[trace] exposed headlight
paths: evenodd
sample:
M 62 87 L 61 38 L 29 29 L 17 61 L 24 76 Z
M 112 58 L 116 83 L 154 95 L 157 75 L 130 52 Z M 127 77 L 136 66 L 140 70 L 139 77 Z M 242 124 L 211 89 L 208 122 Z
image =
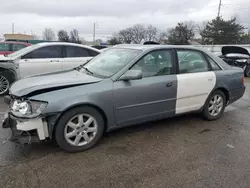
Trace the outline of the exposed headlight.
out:
M 13 114 L 14 115 L 18 117 L 22 117 L 33 118 L 39 116 L 43 110 L 44 110 L 47 105 L 47 102 L 37 101 L 28 101 L 30 100 L 24 101 L 20 100 L 16 100 L 12 103 L 11 107 L 11 111 Z

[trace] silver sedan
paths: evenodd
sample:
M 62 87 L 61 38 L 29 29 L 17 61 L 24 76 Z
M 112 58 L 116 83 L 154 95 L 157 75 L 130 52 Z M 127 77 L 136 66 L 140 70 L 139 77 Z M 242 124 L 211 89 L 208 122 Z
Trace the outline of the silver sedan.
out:
M 70 70 L 37 76 L 20 80 L 14 83 L 10 89 L 10 95 L 4 98 L 10 107 L 3 124 L 3 128 L 10 128 L 15 132 L 21 132 L 22 140 L 30 141 L 30 135 L 40 141 L 54 138 L 61 148 L 70 152 L 84 151 L 94 146 L 101 138 L 104 132 L 113 130 L 122 127 L 166 118 L 192 112 L 198 112 L 207 120 L 215 120 L 221 117 L 227 105 L 234 102 L 242 97 L 245 91 L 243 69 L 229 66 L 218 57 L 208 52 L 189 47 L 156 45 L 119 45 L 108 49 L 94 58 L 86 64 Z M 18 141 L 14 135 L 12 140 Z

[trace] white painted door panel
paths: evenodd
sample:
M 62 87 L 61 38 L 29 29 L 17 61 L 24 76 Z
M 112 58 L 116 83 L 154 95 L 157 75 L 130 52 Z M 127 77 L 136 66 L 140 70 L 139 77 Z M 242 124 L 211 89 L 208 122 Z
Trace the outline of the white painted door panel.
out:
M 64 70 L 68 70 L 76 67 L 82 64 L 83 64 L 93 57 L 74 57 L 76 58 L 70 57 L 66 57 L 68 58 L 63 58 L 62 61 L 62 69 Z
M 216 82 L 216 78 L 215 73 L 211 71 L 212 72 L 205 72 L 193 73 L 181 74 L 177 75 L 177 95 L 176 110 L 176 114 L 179 114 L 191 111 L 199 110 L 205 103 L 206 100 L 208 96 L 211 92 L 215 86 Z
M 18 62 L 20 73 L 21 78 L 23 78 L 40 74 L 56 72 L 56 71 L 60 71 L 62 69 L 61 62 L 60 63 L 61 58 L 55 58 L 47 59 L 49 58 L 46 58 L 42 59 L 22 59 L 18 61 Z

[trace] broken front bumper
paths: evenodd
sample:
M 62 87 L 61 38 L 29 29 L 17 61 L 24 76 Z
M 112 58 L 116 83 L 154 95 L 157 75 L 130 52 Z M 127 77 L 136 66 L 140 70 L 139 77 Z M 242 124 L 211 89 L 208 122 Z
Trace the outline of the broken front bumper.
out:
M 44 140 L 49 137 L 48 128 L 46 121 L 41 118 L 31 119 L 19 120 L 21 119 L 16 118 L 12 115 L 10 113 L 6 113 L 3 122 L 2 127 L 5 128 L 10 128 L 12 131 L 12 137 L 9 139 L 14 142 L 26 143 Z

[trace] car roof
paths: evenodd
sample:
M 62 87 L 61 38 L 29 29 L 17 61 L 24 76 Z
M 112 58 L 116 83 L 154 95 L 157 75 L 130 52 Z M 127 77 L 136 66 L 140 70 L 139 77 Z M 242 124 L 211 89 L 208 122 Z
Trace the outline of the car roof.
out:
M 93 50 L 100 52 L 101 52 L 101 51 L 97 49 L 86 45 L 74 43 L 68 42 L 43 42 L 35 44 L 37 46 L 43 46 L 58 45 L 62 45 L 75 46 L 87 48 Z
M 180 45 L 157 45 L 159 44 L 149 45 L 133 44 L 119 44 L 121 45 L 116 45 L 111 48 L 124 48 L 138 50 L 146 51 L 150 50 L 161 49 L 171 49 L 175 48 L 190 49 L 198 50 L 203 51 L 201 48 L 193 47 L 194 46 Z

